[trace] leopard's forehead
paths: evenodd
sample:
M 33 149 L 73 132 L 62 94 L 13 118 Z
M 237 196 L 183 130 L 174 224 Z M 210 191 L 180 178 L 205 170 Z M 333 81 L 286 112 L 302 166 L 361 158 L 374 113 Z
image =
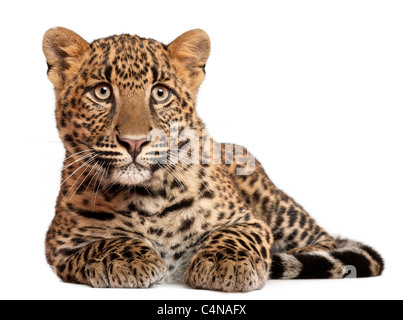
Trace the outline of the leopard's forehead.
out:
M 96 40 L 91 43 L 87 58 L 83 63 L 84 75 L 91 73 L 90 78 L 97 80 L 105 80 L 109 82 L 113 82 L 123 89 L 138 89 L 142 88 L 150 82 L 155 83 L 156 81 L 167 80 L 164 70 L 172 69 L 169 62 L 169 54 L 167 50 L 167 46 L 157 40 L 143 38 L 136 35 L 122 34 Z
M 153 39 L 145 38 L 135 35 L 125 34 L 120 35 L 116 35 L 104 38 L 97 39 L 90 43 L 90 47 L 92 52 L 99 52 L 101 51 L 108 55 L 112 51 L 116 51 L 117 53 L 126 52 L 130 52 L 135 55 L 137 54 L 139 59 L 142 52 L 146 53 L 148 52 L 152 54 L 157 50 L 165 51 L 167 48 L 167 46 L 160 42 Z
M 143 38 L 136 35 L 124 34 L 120 35 L 116 35 L 108 37 L 95 40 L 90 44 L 90 48 L 93 53 L 102 52 L 107 55 L 114 51 L 117 53 L 127 52 L 131 53 L 135 57 L 142 58 L 142 53 L 148 54 L 147 52 L 151 54 L 155 53 L 157 51 L 165 51 L 167 48 L 167 46 L 160 42 L 153 39 Z

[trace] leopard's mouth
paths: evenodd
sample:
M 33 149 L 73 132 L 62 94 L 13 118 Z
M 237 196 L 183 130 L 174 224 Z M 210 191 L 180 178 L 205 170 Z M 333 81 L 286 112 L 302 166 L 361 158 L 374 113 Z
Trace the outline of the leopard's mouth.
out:
M 132 185 L 132 186 L 144 183 L 152 179 L 152 171 L 143 165 L 136 162 L 131 162 L 123 166 L 115 167 L 110 170 L 110 176 L 113 182 L 118 182 L 122 184 L 128 185 Z

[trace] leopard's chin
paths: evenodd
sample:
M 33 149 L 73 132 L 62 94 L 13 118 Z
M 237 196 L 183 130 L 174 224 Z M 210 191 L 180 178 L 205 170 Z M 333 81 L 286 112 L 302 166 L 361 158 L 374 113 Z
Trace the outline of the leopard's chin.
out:
M 113 182 L 118 182 L 118 183 L 130 186 L 134 186 L 145 183 L 151 180 L 152 176 L 152 171 L 140 165 L 132 163 L 130 163 L 122 167 L 118 167 L 111 170 L 111 174 L 110 176 Z

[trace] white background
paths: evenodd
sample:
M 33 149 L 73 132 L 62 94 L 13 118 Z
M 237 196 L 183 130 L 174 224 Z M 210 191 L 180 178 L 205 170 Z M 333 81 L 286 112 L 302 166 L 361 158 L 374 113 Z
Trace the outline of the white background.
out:
M 0 299 L 285 299 L 351 299 L 402 298 L 402 262 L 403 128 L 403 7 L 401 1 L 323 1 L 143 1 L 2 1 L 0 11 L 1 98 L 0 249 Z M 200 91 L 198 110 L 216 140 L 223 142 L 235 142 L 247 146 L 261 161 L 274 182 L 303 205 L 328 231 L 368 243 L 381 252 L 387 262 L 383 277 L 369 279 L 297 281 L 270 281 L 263 290 L 245 294 L 227 294 L 196 290 L 177 285 L 159 285 L 147 290 L 108 290 L 61 283 L 47 266 L 44 253 L 44 238 L 53 215 L 63 151 L 55 129 L 53 89 L 46 76 L 46 64 L 41 49 L 42 37 L 47 28 L 61 26 L 72 29 L 89 41 L 114 34 L 130 33 L 153 38 L 168 43 L 185 31 L 194 28 L 203 28 L 209 33 L 212 43 L 212 51 L 207 67 L 207 77 Z

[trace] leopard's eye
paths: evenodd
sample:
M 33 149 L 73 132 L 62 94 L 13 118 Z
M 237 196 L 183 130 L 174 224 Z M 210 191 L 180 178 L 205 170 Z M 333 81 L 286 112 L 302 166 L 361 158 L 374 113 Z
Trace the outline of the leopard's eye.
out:
M 166 88 L 167 87 L 161 86 L 157 86 L 153 88 L 151 94 L 152 97 L 155 101 L 156 102 L 161 104 L 167 102 L 171 97 L 171 91 Z
M 111 98 L 112 94 L 112 90 L 110 86 L 107 84 L 100 84 L 93 89 L 93 93 L 94 97 L 101 101 L 106 101 Z

